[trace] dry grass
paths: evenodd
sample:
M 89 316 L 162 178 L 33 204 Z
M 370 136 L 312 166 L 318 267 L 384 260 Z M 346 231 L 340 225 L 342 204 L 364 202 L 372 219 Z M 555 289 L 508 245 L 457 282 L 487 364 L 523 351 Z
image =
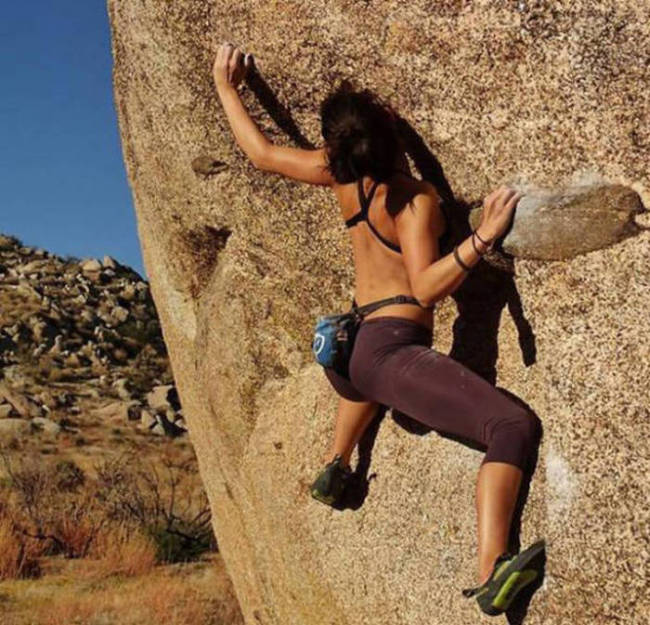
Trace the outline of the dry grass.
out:
M 157 622 L 172 625 L 242 625 L 243 619 L 212 535 L 209 510 L 191 446 L 146 436 L 135 429 L 128 437 L 130 449 L 116 453 L 114 444 L 109 450 L 106 439 L 115 423 L 89 425 L 82 423 L 85 415 L 75 415 L 73 425 L 83 425 L 83 434 L 93 445 L 75 446 L 76 433 L 63 433 L 54 440 L 31 437 L 11 444 L 0 442 L 0 625 L 150 625 Z
M 242 625 L 241 614 L 218 553 L 197 551 L 175 543 L 179 538 L 174 532 L 192 531 L 200 538 L 209 526 L 209 520 L 195 475 L 178 470 L 173 464 L 163 466 L 164 471 L 122 461 L 99 466 L 95 478 L 89 478 L 71 462 L 42 463 L 36 466 L 34 457 L 15 463 L 0 486 L 0 624 L 11 625 L 148 625 L 155 622 L 170 625 Z M 174 564 L 160 564 L 161 554 L 187 554 L 199 560 Z
M 43 553 L 43 547 L 42 543 L 29 539 L 18 533 L 10 518 L 3 516 L 0 512 L 0 580 L 22 577 L 37 576 L 39 572 L 39 559 Z
M 100 533 L 94 542 L 89 554 L 89 563 L 88 570 L 93 578 L 103 578 L 112 575 L 137 576 L 149 573 L 155 565 L 157 560 L 157 546 L 152 539 L 138 530 L 125 525 L 115 526 Z
M 68 561 L 58 573 L 47 575 L 38 582 L 24 580 L 0 583 L 0 610 L 3 598 L 11 607 L 3 613 L 3 625 L 104 625 L 116 623 L 123 625 L 149 625 L 154 622 L 169 625 L 241 625 L 243 621 L 220 557 L 215 553 L 201 562 L 153 567 L 148 573 L 135 577 L 113 577 L 99 581 L 92 575 L 85 574 L 83 569 L 90 563 L 86 560 Z

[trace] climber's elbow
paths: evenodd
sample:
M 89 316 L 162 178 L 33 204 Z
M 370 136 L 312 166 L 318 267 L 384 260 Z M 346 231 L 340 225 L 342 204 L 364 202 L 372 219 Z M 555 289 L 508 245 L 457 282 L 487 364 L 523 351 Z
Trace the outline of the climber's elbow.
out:
M 257 169 L 262 170 L 266 170 L 266 162 L 263 155 L 255 153 L 250 155 L 250 160 L 252 165 Z
M 421 307 L 426 308 L 432 307 L 435 303 L 435 299 L 430 293 L 420 292 L 415 292 L 414 296 L 418 303 Z
M 253 166 L 258 169 L 264 171 L 271 171 L 273 168 L 273 145 L 269 143 L 265 143 L 255 148 L 249 155 L 250 160 Z
M 434 301 L 434 295 L 432 291 L 431 286 L 425 279 L 426 277 L 422 271 L 416 272 L 411 270 L 409 277 L 412 288 L 412 293 L 420 306 L 424 308 L 430 307 Z

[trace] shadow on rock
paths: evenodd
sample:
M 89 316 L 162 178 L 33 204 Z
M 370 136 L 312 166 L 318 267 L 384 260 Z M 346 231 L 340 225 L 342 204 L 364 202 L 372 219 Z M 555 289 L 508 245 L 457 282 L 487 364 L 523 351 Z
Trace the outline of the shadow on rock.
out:
M 260 74 L 255 66 L 253 66 L 246 77 L 246 83 L 260 103 L 280 129 L 286 133 L 300 148 L 307 149 L 315 149 L 315 147 L 302 133 L 293 119 L 287 107 L 282 104 L 277 98 L 265 80 Z
M 368 475 L 371 462 L 372 451 L 380 425 L 385 416 L 387 407 L 381 406 L 374 418 L 363 433 L 358 445 L 359 460 L 351 479 L 346 488 L 339 504 L 335 506 L 338 510 L 349 509 L 358 510 L 364 502 L 368 494 L 370 481 L 376 477 L 375 473 Z

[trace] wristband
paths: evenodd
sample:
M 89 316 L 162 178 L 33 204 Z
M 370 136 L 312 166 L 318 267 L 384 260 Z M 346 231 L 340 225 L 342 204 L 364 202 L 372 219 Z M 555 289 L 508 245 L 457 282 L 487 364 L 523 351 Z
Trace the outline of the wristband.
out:
M 475 231 L 472 232 L 471 240 L 474 248 L 476 252 L 479 256 L 481 256 L 486 252 L 484 251 L 480 251 L 476 245 L 474 238 Z
M 478 235 L 477 228 L 472 232 L 474 233 L 483 244 L 488 246 L 488 247 L 486 251 L 491 251 L 494 244 L 494 241 L 493 241 L 489 243 L 485 241 Z
M 460 257 L 458 251 L 458 246 L 456 245 L 453 249 L 453 251 L 454 257 L 461 267 L 467 272 L 471 271 L 471 267 L 470 267 L 463 262 Z

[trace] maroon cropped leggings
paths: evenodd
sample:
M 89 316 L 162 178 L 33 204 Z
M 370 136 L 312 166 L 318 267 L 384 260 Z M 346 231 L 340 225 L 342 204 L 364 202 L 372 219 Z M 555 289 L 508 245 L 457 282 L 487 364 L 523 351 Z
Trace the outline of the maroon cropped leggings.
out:
M 431 348 L 432 334 L 428 328 L 412 320 L 393 316 L 384 316 L 363 320 L 358 331 L 350 363 L 350 381 L 330 369 L 325 369 L 326 374 L 338 394 L 351 401 L 373 401 L 395 409 L 437 431 L 463 437 L 485 446 L 487 450 L 482 462 L 496 461 L 512 464 L 524 470 L 537 443 L 541 428 L 537 417 L 475 373 L 454 359 Z

